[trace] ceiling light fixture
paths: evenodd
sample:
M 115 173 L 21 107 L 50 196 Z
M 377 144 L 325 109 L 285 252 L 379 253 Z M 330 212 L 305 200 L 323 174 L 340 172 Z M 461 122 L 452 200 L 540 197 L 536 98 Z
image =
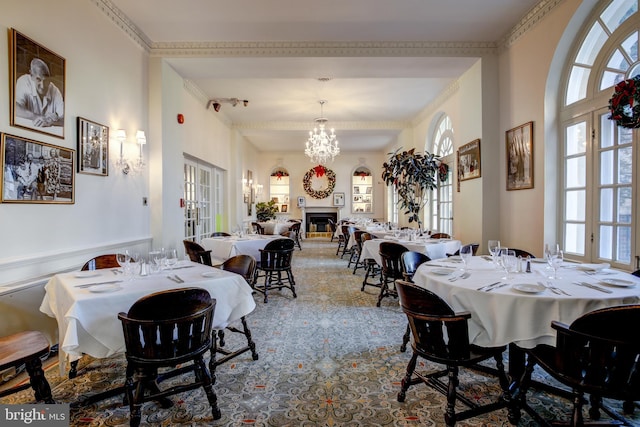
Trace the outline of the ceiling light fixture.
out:
M 333 161 L 335 157 L 340 153 L 339 144 L 333 128 L 330 129 L 329 134 L 325 131 L 325 127 L 328 120 L 323 115 L 323 105 L 328 101 L 324 100 L 319 101 L 321 108 L 321 116 L 315 119 L 317 126 L 313 130 L 309 132 L 309 137 L 306 143 L 305 154 L 309 157 L 311 162 L 323 165 L 329 161 Z

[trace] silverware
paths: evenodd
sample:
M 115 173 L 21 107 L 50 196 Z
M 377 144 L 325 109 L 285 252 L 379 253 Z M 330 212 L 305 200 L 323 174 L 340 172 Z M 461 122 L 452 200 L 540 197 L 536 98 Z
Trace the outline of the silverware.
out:
M 176 283 L 182 283 L 173 277 L 171 276 L 170 276 L 166 276 L 169 280 L 174 281 Z
M 183 283 L 186 282 L 177 275 L 174 275 L 175 279 L 179 282 L 177 283 Z
M 484 290 L 484 292 L 489 292 L 509 285 L 509 283 L 502 283 L 497 285 L 496 285 Z
M 74 287 L 79 288 L 87 288 L 93 286 L 107 284 L 119 283 L 123 281 L 121 280 L 115 280 L 111 281 L 97 282 L 79 285 L 74 286 Z
M 566 292 L 566 291 L 553 285 L 552 285 L 550 281 L 547 281 L 547 284 L 549 288 L 552 288 L 556 290 L 562 294 L 569 296 L 570 296 L 570 294 Z
M 597 290 L 601 292 L 608 293 L 612 293 L 612 291 L 607 289 L 602 288 L 593 284 L 586 282 L 571 282 L 574 284 L 592 289 Z
M 191 268 L 195 266 L 193 265 L 185 265 L 187 266 L 182 266 L 173 268 L 173 270 L 180 269 Z
M 476 289 L 479 291 L 483 291 L 487 289 L 497 285 L 501 283 L 500 281 L 486 285 L 482 286 L 479 288 Z
M 470 275 L 471 274 L 467 272 L 463 272 L 463 273 L 457 276 L 454 276 L 448 279 L 451 282 L 455 281 L 459 279 L 465 279 L 469 277 Z
M 539 281 L 538 284 L 543 287 L 550 290 L 554 293 L 559 295 L 560 293 L 555 287 L 551 287 L 547 285 L 546 286 L 543 282 Z

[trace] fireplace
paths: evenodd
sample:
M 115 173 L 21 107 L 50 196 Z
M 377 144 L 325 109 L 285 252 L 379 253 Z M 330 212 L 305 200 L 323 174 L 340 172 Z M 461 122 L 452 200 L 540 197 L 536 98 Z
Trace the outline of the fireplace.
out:
M 306 212 L 305 216 L 306 232 L 330 232 L 331 230 L 329 226 L 329 219 L 334 220 L 332 221 L 337 222 L 337 212 Z

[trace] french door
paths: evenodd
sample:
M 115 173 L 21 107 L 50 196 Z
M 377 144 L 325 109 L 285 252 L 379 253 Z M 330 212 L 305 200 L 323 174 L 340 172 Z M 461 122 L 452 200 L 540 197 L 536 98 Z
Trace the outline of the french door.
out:
M 191 159 L 184 159 L 184 238 L 198 242 L 203 238 L 209 237 L 216 228 L 216 220 L 223 211 L 222 172 L 211 166 Z
M 563 246 L 567 257 L 587 262 L 608 262 L 614 267 L 626 270 L 636 270 L 638 261 L 636 256 L 637 226 L 636 221 L 637 179 L 634 165 L 637 161 L 637 153 L 633 146 L 637 144 L 637 138 L 633 130 L 619 127 L 609 117 L 609 109 L 600 109 L 579 117 L 565 124 L 563 157 L 564 167 L 563 192 Z

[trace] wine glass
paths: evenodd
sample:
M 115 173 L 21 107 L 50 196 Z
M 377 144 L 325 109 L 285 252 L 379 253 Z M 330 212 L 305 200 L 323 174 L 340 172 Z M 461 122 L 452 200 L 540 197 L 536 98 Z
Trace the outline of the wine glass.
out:
M 126 274 L 129 279 L 134 279 L 135 275 L 140 273 L 140 270 L 142 259 L 138 252 L 131 252 L 129 255 L 129 261 L 125 268 Z
M 471 259 L 473 255 L 472 245 L 465 245 L 460 248 L 459 254 L 464 264 L 463 272 L 467 270 L 468 263 Z
M 498 240 L 488 240 L 488 250 L 490 253 L 492 257 L 493 262 L 497 267 L 497 255 L 499 254 L 500 248 L 500 241 Z
M 178 254 L 176 249 L 169 249 L 167 252 L 166 259 L 166 263 L 169 269 L 172 270 L 177 263 L 178 261 Z
M 553 280 L 557 279 L 557 269 L 562 265 L 563 261 L 563 251 L 560 249 L 559 244 L 556 244 L 551 246 L 547 245 L 545 252 L 545 256 L 548 264 L 553 270 Z
M 499 250 L 498 259 L 499 265 L 504 269 L 505 273 L 505 277 L 502 277 L 503 280 L 510 280 L 511 278 L 510 272 L 514 269 L 517 261 L 516 255 L 514 250 L 510 250 L 506 248 L 502 248 Z

